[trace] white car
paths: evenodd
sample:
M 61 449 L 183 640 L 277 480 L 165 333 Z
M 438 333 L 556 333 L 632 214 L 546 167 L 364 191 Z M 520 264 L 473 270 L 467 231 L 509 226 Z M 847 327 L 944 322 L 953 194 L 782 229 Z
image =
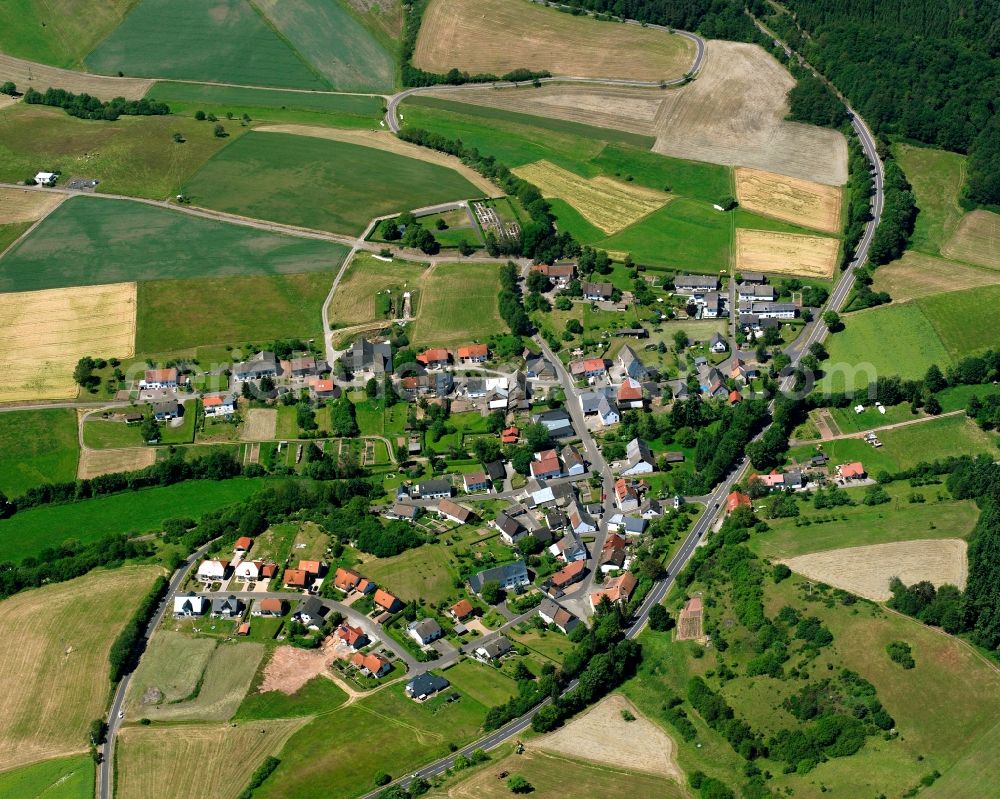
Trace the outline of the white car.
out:
M 122 710 L 120 710 L 118 714 L 118 719 L 123 719 L 124 717 L 124 711 Z

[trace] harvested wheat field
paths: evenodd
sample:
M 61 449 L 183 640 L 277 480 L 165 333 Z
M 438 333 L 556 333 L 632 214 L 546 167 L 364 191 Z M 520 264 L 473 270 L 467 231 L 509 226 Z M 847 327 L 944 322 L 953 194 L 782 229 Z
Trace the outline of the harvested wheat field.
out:
M 741 271 L 757 271 L 806 277 L 829 278 L 833 275 L 836 266 L 840 243 L 837 239 L 824 237 L 745 229 L 736 229 L 736 270 Z
M 289 695 L 295 693 L 310 680 L 324 672 L 335 660 L 348 658 L 350 653 L 340 649 L 336 640 L 331 636 L 324 643 L 320 650 L 306 650 L 289 646 L 281 646 L 276 648 L 264 669 L 263 679 L 258 692 L 280 691 Z
M 108 698 L 108 655 L 112 642 L 133 613 L 136 604 L 162 570 L 152 566 L 127 567 L 111 570 L 97 570 L 73 580 L 24 592 L 0 603 L 0 639 L 8 643 L 0 649 L 0 742 L 4 750 L 4 770 L 36 761 L 86 751 L 86 733 L 92 720 L 104 715 Z
M 309 720 L 309 718 L 281 720 L 258 720 L 233 726 L 226 724 L 186 724 L 182 726 L 125 726 L 119 735 L 116 753 L 116 799 L 161 799 L 166 796 L 172 799 L 235 799 L 246 787 L 254 771 L 267 756 L 276 755 L 291 736 Z
M 148 79 L 110 77 L 62 69 L 28 61 L 0 53 L 0 82 L 9 80 L 14 82 L 21 93 L 29 87 L 44 92 L 49 88 L 60 88 L 75 93 L 87 93 L 105 101 L 118 97 L 134 100 L 142 99 L 155 81 Z
M 503 196 L 503 191 L 491 182 L 453 156 L 403 141 L 388 131 L 360 130 L 356 129 L 340 129 L 317 126 L 293 124 L 276 124 L 254 127 L 255 132 L 265 132 L 283 133 L 332 140 L 381 150 L 446 167 L 456 171 L 476 187 L 483 191 L 483 196 L 494 197 Z
M 838 233 L 841 228 L 842 193 L 840 188 L 811 181 L 745 167 L 737 167 L 735 173 L 737 198 L 741 206 L 749 210 L 795 224 L 829 233 Z
M 0 294 L 0 372 L 5 378 L 0 384 L 0 401 L 70 398 L 77 396 L 77 387 L 72 378 L 73 369 L 81 356 L 88 355 L 123 358 L 133 356 L 136 324 L 136 283 L 113 284 Z
M 249 409 L 246 413 L 244 422 L 240 431 L 240 439 L 246 441 L 262 441 L 273 440 L 276 436 L 277 410 L 271 409 Z
M 120 472 L 136 471 L 150 466 L 155 462 L 156 450 L 150 447 L 115 449 L 105 449 L 101 450 L 87 449 L 81 450 L 77 475 L 77 479 L 88 479 L 102 475 Z
M 1000 269 L 1000 214 L 979 210 L 975 210 L 963 216 L 957 228 L 948 241 L 941 249 L 943 256 L 994 269 Z
M 669 156 L 734 166 L 746 166 L 835 186 L 843 185 L 847 179 L 847 145 L 842 133 L 784 120 L 789 110 L 787 95 L 795 81 L 782 65 L 757 45 L 711 40 L 706 43 L 706 60 L 697 78 L 690 83 L 667 93 L 658 117 L 655 151 Z
M 641 716 L 635 706 L 621 695 L 614 694 L 605 698 L 592 708 L 563 727 L 532 742 L 530 748 L 551 751 L 558 754 L 592 761 L 626 769 L 642 771 L 682 780 L 682 775 L 675 759 L 675 745 L 661 728 Z M 635 717 L 635 721 L 624 721 L 621 711 L 628 711 Z
M 901 259 L 878 268 L 874 275 L 873 290 L 889 292 L 894 301 L 900 302 L 941 293 L 995 285 L 998 281 L 997 272 L 908 250 Z
M 511 87 L 471 86 L 458 92 L 443 89 L 427 92 L 425 96 L 433 96 L 448 100 L 575 122 L 649 136 L 656 136 L 656 116 L 664 98 L 663 90 L 650 89 L 562 84 L 545 84 L 538 88 L 530 86 Z
M 432 0 L 424 13 L 412 61 L 416 67 L 443 74 L 453 68 L 474 73 L 489 73 L 500 75 L 519 68 L 549 71 L 555 75 L 630 79 L 656 81 L 680 78 L 690 69 L 694 58 L 694 44 L 683 37 L 637 26 L 597 21 L 583 16 L 576 17 L 523 0 Z
M 571 205 L 588 221 L 610 235 L 631 225 L 668 203 L 673 197 L 662 192 L 621 182 L 604 176 L 585 178 L 546 161 L 540 161 L 512 170 L 515 174 L 533 184 L 546 196 L 562 199 Z
M 967 576 L 966 542 L 959 539 L 941 539 L 898 542 L 826 551 L 799 556 L 783 561 L 795 572 L 875 601 L 884 601 L 890 598 L 889 581 L 896 576 L 907 585 L 926 580 L 937 586 L 948 584 L 964 589 Z
M 0 224 L 31 222 L 35 221 L 45 216 L 53 210 L 65 199 L 67 195 L 40 189 L 0 187 Z

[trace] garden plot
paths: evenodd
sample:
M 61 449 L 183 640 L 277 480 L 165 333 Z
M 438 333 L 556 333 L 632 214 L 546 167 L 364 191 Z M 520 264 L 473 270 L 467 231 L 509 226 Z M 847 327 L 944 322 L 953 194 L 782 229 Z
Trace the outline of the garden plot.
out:
M 276 435 L 277 415 L 277 410 L 271 409 L 249 409 L 246 413 L 245 421 L 240 431 L 240 438 L 244 441 L 266 441 L 275 439 Z
M 622 182 L 603 176 L 584 178 L 547 161 L 540 161 L 513 170 L 516 175 L 537 186 L 543 195 L 562 199 L 571 205 L 589 222 L 608 234 L 613 234 L 633 224 L 654 211 L 664 206 L 672 199 L 669 194 Z
M 737 199 L 742 207 L 760 214 L 829 233 L 838 233 L 841 228 L 842 197 L 840 188 L 751 168 L 739 167 L 735 170 Z
M 815 236 L 738 228 L 736 232 L 736 271 L 757 271 L 827 279 L 832 277 L 836 266 L 840 243 L 838 239 Z
M 85 355 L 126 358 L 133 355 L 136 318 L 136 283 L 120 283 L 107 285 L 0 294 L 0 339 L 4 344 L 0 351 L 0 401 L 71 398 L 76 396 L 78 387 L 73 379 L 73 371 L 78 359 Z
M 895 576 L 908 585 L 923 581 L 929 581 L 938 587 L 948 583 L 964 590 L 967 576 L 966 542 L 958 539 L 917 540 L 838 549 L 798 556 L 784 561 L 792 570 L 810 578 L 875 601 L 884 601 L 890 599 L 889 582 Z

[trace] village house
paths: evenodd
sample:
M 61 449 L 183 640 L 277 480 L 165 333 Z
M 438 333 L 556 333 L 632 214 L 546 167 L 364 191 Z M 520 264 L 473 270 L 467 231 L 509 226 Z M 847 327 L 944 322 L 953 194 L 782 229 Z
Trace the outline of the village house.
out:
M 524 561 L 519 560 L 512 563 L 487 569 L 473 575 L 469 579 L 469 585 L 474 593 L 480 594 L 484 585 L 489 582 L 497 582 L 503 590 L 511 590 L 530 585 L 530 578 Z
M 501 635 L 495 639 L 488 641 L 474 651 L 476 658 L 485 663 L 497 660 L 501 658 L 513 650 L 513 645 L 505 636 Z
M 139 382 L 139 387 L 145 389 L 177 389 L 179 376 L 177 368 L 172 367 L 146 370 L 143 377 Z
M 307 589 L 311 581 L 310 575 L 303 571 L 298 569 L 286 569 L 283 578 L 285 588 Z
M 614 486 L 615 496 L 615 502 L 618 508 L 624 513 L 628 513 L 639 509 L 639 496 L 637 490 L 627 481 L 623 477 L 616 481 Z
M 726 505 L 726 509 L 727 513 L 732 513 L 736 510 L 742 507 L 751 507 L 751 501 L 749 496 L 739 491 L 733 491 L 727 496 Z
M 416 361 L 429 369 L 440 369 L 445 368 L 449 365 L 450 359 L 450 354 L 448 350 L 444 348 L 433 348 L 424 351 L 416 355 Z
M 260 564 L 257 562 L 244 560 L 235 566 L 234 571 L 234 577 L 239 580 L 250 582 L 256 582 L 260 577 Z
M 455 622 L 460 623 L 474 615 L 475 610 L 471 603 L 466 599 L 462 599 L 450 608 L 448 612 Z
M 626 446 L 626 468 L 621 472 L 625 476 L 629 476 L 652 473 L 656 467 L 655 460 L 647 443 L 639 438 L 633 438 Z
M 560 408 L 533 415 L 532 422 L 543 424 L 549 432 L 551 438 L 558 439 L 562 439 L 569 438 L 575 435 L 571 418 L 565 410 Z
M 559 560 L 563 562 L 570 563 L 578 561 L 585 561 L 588 553 L 586 547 L 575 532 L 569 532 L 549 547 L 549 552 Z
M 335 636 L 353 649 L 357 650 L 363 648 L 369 643 L 369 638 L 361 626 L 353 627 L 345 621 L 336 629 Z
M 396 502 L 389 512 L 385 514 L 387 518 L 395 519 L 412 522 L 418 518 L 422 510 L 419 506 L 403 502 Z
M 617 576 L 608 579 L 603 583 L 602 590 L 590 594 L 590 604 L 595 611 L 604 598 L 613 604 L 624 604 L 628 601 L 637 584 L 637 578 L 630 572 L 623 572 Z
M 615 398 L 618 408 L 636 409 L 640 409 L 644 407 L 644 398 L 643 389 L 640 383 L 632 378 L 626 377 L 619 387 Z
M 377 654 L 365 654 L 357 651 L 351 658 L 351 664 L 361 672 L 364 676 L 374 678 L 380 678 L 388 673 L 393 669 L 389 660 Z
M 302 378 L 314 375 L 318 375 L 325 370 L 326 364 L 321 365 L 317 363 L 316 358 L 312 355 L 305 355 L 305 356 L 293 358 L 289 360 L 288 365 L 289 372 L 293 377 Z
M 265 376 L 273 377 L 278 374 L 279 366 L 278 361 L 274 353 L 269 351 L 260 351 L 249 360 L 233 364 L 230 371 L 235 380 L 240 381 L 257 380 Z
M 229 567 L 229 560 L 204 560 L 199 566 L 196 575 L 198 580 L 204 583 L 209 583 L 223 580 Z
M 237 538 L 234 544 L 234 553 L 238 555 L 243 555 L 251 549 L 253 545 L 253 538 L 246 536 L 242 536 Z
M 214 618 L 232 618 L 239 615 L 241 611 L 242 604 L 238 598 L 231 594 L 226 597 L 214 598 L 211 605 L 211 616 Z
M 573 501 L 567 508 L 567 515 L 572 531 L 579 535 L 587 534 L 596 532 L 597 526 L 593 519 L 587 511 L 580 508 L 577 502 Z
M 709 349 L 714 353 L 722 353 L 727 351 L 728 345 L 725 338 L 718 332 L 714 333 L 709 342 Z
M 550 589 L 560 593 L 570 586 L 582 580 L 587 572 L 585 560 L 578 560 L 570 563 L 552 575 L 549 580 L 549 585 Z
M 450 687 L 450 682 L 443 677 L 427 672 L 423 672 L 412 679 L 407 683 L 404 690 L 407 697 L 416 701 L 421 701 L 425 700 L 431 696 Z
M 318 578 L 325 572 L 326 566 L 322 561 L 314 560 L 300 560 L 298 564 L 298 568 L 308 574 L 313 578 Z
M 525 359 L 525 367 L 526 377 L 534 379 L 553 380 L 557 377 L 555 368 L 549 360 L 540 355 L 534 355 Z
M 463 478 L 464 490 L 468 493 L 472 493 L 489 491 L 490 487 L 490 483 L 485 473 L 481 471 L 464 473 Z
M 319 400 L 324 399 L 334 399 L 339 398 L 342 392 L 341 388 L 335 384 L 332 379 L 313 378 L 309 382 L 308 386 L 313 399 Z
M 206 597 L 198 595 L 193 592 L 187 592 L 187 593 L 175 596 L 173 602 L 173 614 L 175 618 L 200 616 L 204 614 L 208 605 L 208 601 Z
M 710 292 L 705 295 L 701 302 L 701 318 L 708 319 L 713 319 L 728 316 L 725 300 L 718 292 Z
M 483 363 L 487 361 L 489 357 L 489 352 L 487 344 L 472 344 L 458 348 L 456 355 L 459 362 L 467 364 L 472 363 Z
M 443 635 L 443 631 L 438 622 L 430 618 L 413 621 L 407 627 L 408 634 L 419 646 L 426 646 L 436 640 L 440 639 Z
M 612 299 L 613 295 L 613 285 L 608 282 L 583 282 L 581 286 L 583 297 L 588 300 L 593 301 L 607 301 Z
M 756 284 L 758 285 L 767 283 L 767 276 L 762 272 L 752 271 L 754 272 L 742 272 L 740 276 L 742 279 L 741 283 L 748 284 Z
M 361 580 L 361 575 L 352 570 L 338 567 L 335 572 L 334 579 L 334 587 L 345 593 L 349 593 L 355 589 Z
M 403 602 L 393 595 L 382 589 L 377 589 L 374 594 L 373 600 L 375 607 L 387 613 L 395 613 L 403 608 Z
M 451 498 L 453 491 L 453 486 L 447 479 L 433 479 L 422 481 L 416 484 L 416 496 L 421 499 L 430 499 Z
M 538 607 L 538 615 L 545 624 L 554 626 L 564 634 L 569 634 L 580 622 L 579 618 L 550 598 L 544 598 Z
M 627 566 L 627 541 L 615 532 L 606 538 L 598 561 L 601 572 L 605 574 L 611 572 L 624 570 Z
M 390 342 L 383 342 L 373 343 L 364 338 L 358 338 L 342 358 L 346 368 L 353 373 L 372 372 L 375 376 L 393 373 L 392 348 Z
M 549 265 L 545 264 L 539 264 L 531 266 L 531 271 L 543 274 L 549 278 L 549 283 L 560 287 L 564 287 L 575 278 L 575 264 L 571 263 Z
M 173 398 L 151 403 L 151 413 L 156 420 L 161 422 L 170 420 L 179 417 L 183 415 L 183 405 Z
M 517 427 L 513 426 L 504 429 L 501 433 L 501 444 L 517 444 L 519 440 L 519 435 L 520 431 Z
M 843 464 L 836 466 L 836 472 L 839 477 L 844 480 L 862 480 L 866 478 L 867 474 L 861 462 L 850 462 L 852 463 Z
M 501 460 L 494 460 L 485 465 L 486 474 L 490 479 L 494 486 L 500 489 L 507 477 L 505 466 Z
M 509 515 L 503 510 L 498 510 L 494 519 L 488 524 L 499 531 L 501 540 L 509 546 L 513 546 L 527 534 L 527 530 L 516 520 Z
M 777 292 L 773 286 L 758 284 L 749 284 L 745 282 L 737 285 L 737 295 L 740 303 L 765 302 L 774 302 L 777 298 Z
M 317 598 L 313 597 L 308 597 L 301 601 L 296 609 L 292 614 L 292 618 L 312 630 L 318 630 L 323 626 L 324 620 L 327 610 Z
M 266 617 L 279 617 L 285 614 L 285 605 L 283 600 L 276 598 L 264 598 L 256 602 L 252 615 Z
M 471 510 L 448 499 L 441 499 L 438 504 L 437 509 L 439 516 L 460 524 L 466 524 L 475 517 Z
M 762 302 L 757 304 L 756 302 L 751 305 L 751 313 L 756 315 L 761 320 L 770 318 L 779 319 L 794 319 L 798 314 L 798 307 L 793 303 Z
M 574 446 L 566 446 L 561 451 L 561 456 L 563 463 L 563 474 L 570 477 L 582 475 L 586 473 L 586 465 L 580 452 Z
M 562 468 L 556 450 L 552 449 L 535 453 L 535 458 L 530 464 L 530 472 L 532 477 L 540 481 L 557 478 L 562 476 Z
M 688 295 L 695 299 L 703 298 L 705 294 L 716 290 L 718 286 L 718 280 L 716 276 L 702 275 L 677 275 L 674 279 L 674 287 L 676 292 L 683 295 Z
M 626 345 L 622 347 L 617 356 L 616 361 L 625 376 L 637 381 L 642 381 L 649 377 L 649 370 L 642 362 L 635 351 L 630 346 Z

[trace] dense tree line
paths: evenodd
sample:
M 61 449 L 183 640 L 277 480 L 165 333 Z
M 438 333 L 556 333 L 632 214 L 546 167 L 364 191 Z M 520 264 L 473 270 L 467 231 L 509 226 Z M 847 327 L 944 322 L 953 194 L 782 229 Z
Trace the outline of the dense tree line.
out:
M 882 215 L 872 240 L 869 256 L 874 264 L 885 264 L 900 257 L 905 249 L 912 233 L 917 214 L 916 200 L 911 187 L 898 163 L 891 157 L 884 160 L 884 205 Z
M 518 279 L 517 266 L 509 261 L 499 271 L 501 288 L 498 297 L 498 306 L 500 314 L 510 329 L 512 334 L 516 336 L 529 336 L 533 331 L 533 326 L 522 301 Z
M 888 0 L 874 4 L 865 0 L 788 0 L 786 4 L 807 36 L 796 42 L 807 59 L 847 96 L 876 133 L 892 133 L 957 152 L 969 153 L 967 196 L 976 203 L 1000 204 L 1000 124 L 996 99 L 1000 94 L 1000 6 L 997 0 L 966 2 L 962 0 Z M 776 13 L 767 22 L 780 22 Z
M 112 683 L 116 683 L 126 674 L 132 671 L 138 663 L 146 641 L 144 634 L 147 625 L 154 615 L 159 603 L 167 594 L 169 583 L 165 577 L 159 575 L 147 595 L 136 609 L 132 617 L 113 643 L 109 652 L 110 678 Z
M 490 73 L 473 74 L 454 68 L 443 74 L 429 72 L 416 67 L 411 63 L 423 15 L 427 4 L 426 0 L 413 0 L 408 5 L 404 5 L 404 26 L 401 47 L 401 74 L 403 85 L 408 87 L 429 86 L 443 84 L 457 85 L 467 83 L 482 83 L 502 81 L 528 81 L 552 76 L 549 71 L 533 71 L 526 68 L 518 68 L 500 76 Z
M 757 38 L 757 31 L 743 10 L 745 4 L 756 13 L 762 13 L 765 9 L 762 0 L 751 0 L 747 3 L 736 0 L 562 0 L 563 4 L 602 14 L 691 31 L 696 31 L 709 38 L 717 38 L 751 42 Z
M 835 96 L 826 83 L 805 68 L 793 68 L 794 62 L 787 64 L 798 81 L 789 93 L 790 119 L 809 124 L 834 128 L 840 128 L 847 120 L 847 111 L 840 99 Z
M 768 418 L 767 403 L 763 400 L 755 399 L 742 402 L 733 407 L 726 407 L 721 410 L 719 424 L 715 427 L 703 429 L 698 436 L 695 458 L 696 471 L 686 479 L 682 493 L 696 495 L 707 493 L 726 476 L 743 456 L 747 446 L 766 423 Z M 695 396 L 697 403 L 702 401 Z
M 38 104 L 62 108 L 70 115 L 84 119 L 114 121 L 123 115 L 136 116 L 166 115 L 170 113 L 169 105 L 145 99 L 133 100 L 118 97 L 108 101 L 104 101 L 85 93 L 75 94 L 62 89 L 50 88 L 43 93 L 30 88 L 24 93 L 23 101 L 29 104 Z

